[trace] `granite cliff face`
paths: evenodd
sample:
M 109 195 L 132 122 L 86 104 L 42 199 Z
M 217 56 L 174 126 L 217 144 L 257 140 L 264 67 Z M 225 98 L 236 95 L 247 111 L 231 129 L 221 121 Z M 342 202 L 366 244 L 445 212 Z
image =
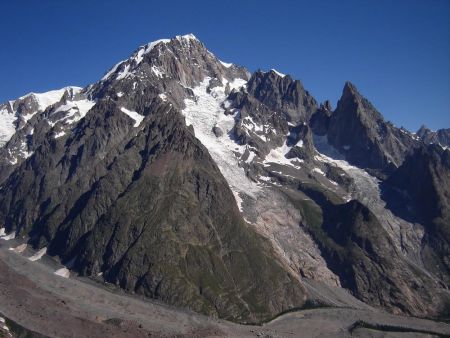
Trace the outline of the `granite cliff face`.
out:
M 259 71 L 254 73 L 250 79 L 247 86 L 248 93 L 270 109 L 282 112 L 288 122 L 295 124 L 308 121 L 311 116 L 317 109 L 317 104 L 315 100 L 303 86 L 300 81 L 294 80 L 288 75 L 281 74 L 273 69 L 268 72 L 263 72 Z
M 115 284 L 126 290 L 210 315 L 242 322 L 266 320 L 288 309 L 320 305 L 364 308 L 375 306 L 393 312 L 421 316 L 444 317 L 448 315 L 449 237 L 449 151 L 439 146 L 425 146 L 416 135 L 392 125 L 359 93 L 354 85 L 347 83 L 335 111 L 328 101 L 319 106 L 300 82 L 274 70 L 250 74 L 245 68 L 221 62 L 193 34 L 153 42 L 139 48 L 127 59 L 118 63 L 99 81 L 85 88 L 67 88 L 54 95 L 35 94 L 0 106 L 0 113 L 7 117 L 1 127 L 3 144 L 0 150 L 0 221 L 6 233 L 26 237 L 36 249 L 47 247 L 50 255 L 57 256 L 76 272 Z M 35 97 L 53 97 L 38 105 Z
M 329 123 L 328 140 L 333 146 L 345 155 L 349 162 L 362 167 L 371 169 L 391 171 L 400 165 L 403 161 L 408 151 L 414 147 L 416 142 L 410 135 L 395 127 L 390 123 L 385 121 L 383 117 L 368 100 L 361 95 L 353 84 L 347 82 L 344 87 L 343 93 L 333 114 Z

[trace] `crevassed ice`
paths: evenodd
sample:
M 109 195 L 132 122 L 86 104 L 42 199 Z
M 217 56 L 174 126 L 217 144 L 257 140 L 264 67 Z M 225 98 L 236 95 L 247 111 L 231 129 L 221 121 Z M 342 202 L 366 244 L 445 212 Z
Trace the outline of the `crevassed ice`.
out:
M 225 114 L 221 104 L 226 100 L 225 87 L 228 82 L 225 78 L 222 86 L 213 88 L 210 93 L 206 93 L 210 78 L 206 77 L 197 87 L 193 88 L 195 99 L 189 98 L 185 99 L 185 108 L 182 112 L 185 117 L 187 125 L 192 125 L 196 136 L 208 150 L 214 160 L 225 178 L 234 194 L 239 207 L 241 207 L 242 200 L 239 194 L 244 194 L 256 199 L 256 194 L 261 188 L 247 177 L 243 168 L 239 167 L 239 157 L 235 156 L 235 151 L 242 155 L 249 146 L 243 145 L 239 145 L 229 137 L 230 133 L 235 124 L 234 116 Z M 242 79 L 237 79 L 229 83 L 231 89 L 241 87 L 245 85 L 246 81 Z M 216 137 L 212 130 L 214 126 L 219 127 L 223 132 L 223 137 Z
M 334 165 L 344 170 L 348 175 L 354 179 L 357 190 L 353 192 L 354 196 L 352 197 L 359 199 L 364 204 L 370 208 L 380 200 L 380 195 L 379 180 L 362 169 L 352 165 L 346 161 L 344 156 L 335 148 L 327 143 L 327 136 L 320 136 L 313 134 L 313 138 L 314 144 L 319 153 L 315 157 L 316 161 L 326 162 Z
M 287 141 L 280 147 L 272 149 L 266 157 L 263 163 L 264 163 L 265 166 L 269 166 L 270 163 L 274 163 L 282 165 L 287 165 L 299 169 L 300 167 L 299 163 L 303 162 L 303 160 L 296 158 L 288 159 L 286 156 L 288 152 L 293 148 L 289 147 L 286 143 Z

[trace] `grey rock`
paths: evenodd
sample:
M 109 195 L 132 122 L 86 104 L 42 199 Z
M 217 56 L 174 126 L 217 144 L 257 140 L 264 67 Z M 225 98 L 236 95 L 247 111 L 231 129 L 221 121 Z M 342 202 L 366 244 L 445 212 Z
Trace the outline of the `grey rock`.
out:
M 403 161 L 408 152 L 412 150 L 417 145 L 417 141 L 413 139 L 410 135 L 404 133 L 390 123 L 385 121 L 383 117 L 368 100 L 361 95 L 353 84 L 347 82 L 344 87 L 343 92 L 336 109 L 332 115 L 329 124 L 328 141 L 341 152 L 346 154 L 347 160 L 354 164 L 366 168 L 390 172 L 400 165 Z
M 249 80 L 247 91 L 258 100 L 266 105 L 269 109 L 282 112 L 288 121 L 297 124 L 301 122 L 307 122 L 311 116 L 317 109 L 317 104 L 314 98 L 304 88 L 300 81 L 294 80 L 288 75 L 282 77 L 272 70 L 266 73 L 259 71 L 255 72 Z
M 405 161 L 383 184 L 385 198 L 388 202 L 388 207 L 401 217 L 423 224 L 425 229 L 425 235 L 422 242 L 421 258 L 426 268 L 431 271 L 448 285 L 450 281 L 450 245 L 450 150 L 443 150 L 440 146 L 432 144 L 427 146 L 422 146 L 416 149 Z
M 416 133 L 416 134 L 422 141 L 423 142 L 427 144 L 431 144 L 432 143 L 441 145 L 443 147 L 450 147 L 450 128 L 444 129 L 440 129 L 436 131 L 432 131 L 425 126 L 423 124 Z
M 223 132 L 219 127 L 215 126 L 213 128 L 213 133 L 217 136 L 215 137 L 219 137 L 223 136 Z
M 315 113 L 311 116 L 310 123 L 311 128 L 314 133 L 320 136 L 327 134 L 332 113 L 331 103 L 327 100 L 325 103 L 321 104 Z

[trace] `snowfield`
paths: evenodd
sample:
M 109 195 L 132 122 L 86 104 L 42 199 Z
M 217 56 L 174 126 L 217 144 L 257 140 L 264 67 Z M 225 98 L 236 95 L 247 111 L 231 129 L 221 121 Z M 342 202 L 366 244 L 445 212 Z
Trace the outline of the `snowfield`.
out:
M 241 207 L 242 199 L 239 195 L 242 194 L 255 198 L 257 193 L 261 188 L 247 177 L 243 168 L 239 167 L 239 163 L 240 157 L 247 149 L 252 153 L 248 146 L 237 144 L 231 137 L 231 132 L 235 124 L 235 118 L 231 115 L 225 115 L 225 111 L 223 105 L 226 99 L 225 88 L 228 82 L 231 89 L 237 89 L 245 85 L 246 81 L 242 79 L 235 79 L 232 83 L 224 79 L 221 87 L 214 87 L 208 94 L 207 89 L 211 78 L 207 77 L 196 87 L 192 89 L 196 98 L 188 98 L 184 100 L 185 108 L 182 112 L 185 117 L 187 125 L 192 125 L 194 129 L 196 137 L 206 147 L 221 171 L 228 183 L 235 196 L 238 206 Z M 216 126 L 223 131 L 223 137 L 216 137 L 212 129 Z M 239 156 L 235 156 L 237 152 Z

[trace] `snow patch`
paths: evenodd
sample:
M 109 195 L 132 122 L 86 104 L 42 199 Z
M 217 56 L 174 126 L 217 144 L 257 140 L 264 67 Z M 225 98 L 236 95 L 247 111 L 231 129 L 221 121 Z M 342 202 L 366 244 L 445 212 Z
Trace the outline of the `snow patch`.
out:
M 229 68 L 234 64 L 231 63 L 227 63 L 220 60 L 219 61 L 224 67 Z
M 195 40 L 199 41 L 198 40 L 195 36 L 194 34 L 190 33 L 191 34 L 181 35 L 183 36 L 178 35 L 177 34 L 176 39 L 180 40 L 184 40 L 191 41 Z
M 126 61 L 121 61 L 114 66 L 102 77 L 101 81 L 104 81 L 108 79 L 112 74 L 116 72 L 117 68 L 123 63 Z
M 119 73 L 116 78 L 116 80 L 120 80 L 125 78 L 130 74 L 129 70 L 130 72 L 130 65 L 126 64 L 124 70 Z
M 288 159 L 286 156 L 288 152 L 293 148 L 286 145 L 288 144 L 285 143 L 280 147 L 272 149 L 266 157 L 263 163 L 264 163 L 265 166 L 269 166 L 269 163 L 274 163 L 278 164 L 291 166 L 297 169 L 298 169 L 302 168 L 297 164 L 303 162 L 303 160 L 296 158 Z
M 161 43 L 168 43 L 172 40 L 168 39 L 160 39 L 149 43 L 145 46 L 145 53 L 149 53 L 154 47 Z
M 243 206 L 242 208 L 243 201 L 239 194 L 240 194 L 240 192 L 235 190 L 236 189 L 231 189 L 236 201 L 238 207 L 241 213 L 242 211 L 243 213 Z
M 59 122 L 65 122 L 69 124 L 73 124 L 73 123 L 77 122 L 87 115 L 87 113 L 97 102 L 86 99 L 82 99 L 75 101 L 69 101 L 64 105 L 57 108 L 52 114 L 53 115 L 59 112 L 65 112 L 64 117 L 59 120 L 54 122 L 48 121 L 51 126 L 53 126 Z
M 57 133 L 56 133 L 54 137 L 56 139 L 57 139 L 65 135 L 65 131 L 61 131 Z
M 251 163 L 256 155 L 255 153 L 248 148 L 247 149 L 249 150 L 249 154 L 247 159 L 244 161 L 247 163 Z
M 22 244 L 14 248 L 9 248 L 10 251 L 14 251 L 16 253 L 23 253 L 27 247 L 27 244 L 25 243 L 23 244 Z
M 157 77 L 162 78 L 164 73 L 165 72 L 163 72 L 157 67 L 153 65 L 151 68 L 151 70 Z
M 271 69 L 271 71 L 272 71 L 278 75 L 279 76 L 283 78 L 286 76 L 286 75 L 280 72 L 275 69 Z
M 47 249 L 48 248 L 44 247 L 32 256 L 28 258 L 31 261 L 35 261 L 39 260 L 46 254 L 47 250 Z
M 325 176 L 325 173 L 319 168 L 316 167 L 312 169 L 312 171 L 324 176 Z
M 28 151 L 28 146 L 26 142 L 24 141 L 22 141 L 19 151 L 20 151 L 20 155 L 25 159 L 30 158 L 28 157 L 32 156 L 33 152 Z
M 59 269 L 54 272 L 54 274 L 60 276 L 64 278 L 69 278 L 70 276 L 70 271 L 66 268 L 65 267 L 60 269 Z
M 14 239 L 16 236 L 16 234 L 14 230 L 13 233 L 12 231 L 9 235 L 5 235 L 1 237 L 0 238 L 1 239 L 6 240 L 6 241 Z
M 136 112 L 135 111 L 131 111 L 123 107 L 121 107 L 121 111 L 130 117 L 135 121 L 134 127 L 138 127 L 143 120 L 144 118 L 144 116 L 139 114 Z

